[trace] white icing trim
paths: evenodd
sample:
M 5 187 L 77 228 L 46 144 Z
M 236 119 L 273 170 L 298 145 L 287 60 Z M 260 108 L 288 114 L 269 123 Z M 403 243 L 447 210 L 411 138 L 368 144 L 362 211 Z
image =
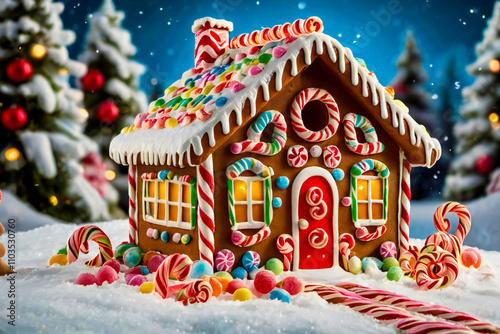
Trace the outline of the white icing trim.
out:
M 339 201 L 338 196 L 338 190 L 335 181 L 330 173 L 326 170 L 316 166 L 303 169 L 295 178 L 293 183 L 292 190 L 292 235 L 294 243 L 293 264 L 293 271 L 307 272 L 328 270 L 339 267 L 339 243 L 338 220 L 338 205 Z M 300 189 L 305 181 L 312 176 L 320 176 L 327 180 L 331 187 L 333 199 L 333 205 L 331 208 L 333 211 L 333 245 L 334 249 L 333 260 L 333 265 L 331 268 L 319 269 L 299 269 L 299 257 L 300 253 L 299 232 L 299 217 L 298 212 L 299 206 L 298 204 L 300 199 L 299 197 Z
M 264 100 L 268 101 L 270 97 L 269 86 L 272 76 L 276 74 L 276 89 L 281 90 L 283 73 L 286 64 L 289 60 L 291 64 L 291 76 L 298 75 L 297 59 L 300 52 L 304 51 L 306 65 L 310 65 L 314 44 L 318 54 L 323 55 L 325 42 L 328 55 L 333 63 L 337 63 L 342 74 L 346 72 L 346 57 L 351 66 L 351 83 L 356 86 L 361 76 L 362 95 L 367 98 L 369 90 L 372 94 L 371 103 L 375 106 L 380 105 L 380 114 L 383 120 L 391 117 L 391 123 L 394 128 L 398 128 L 401 135 L 405 135 L 405 121 L 408 128 L 411 144 L 415 146 L 423 144 L 425 151 L 425 166 L 432 167 L 432 152 L 436 153 L 437 161 L 441 155 L 440 145 L 437 139 L 431 138 L 409 114 L 399 107 L 376 79 L 370 76 L 352 55 L 351 51 L 341 45 L 338 41 L 327 35 L 320 33 L 315 33 L 299 37 L 292 43 L 283 45 L 287 50 L 286 54 L 278 59 L 273 59 L 267 64 L 259 75 L 245 77 L 242 82 L 246 87 L 237 95 L 226 89 L 220 96 L 227 97 L 229 101 L 222 107 L 218 108 L 211 118 L 204 122 L 197 119 L 187 126 L 178 126 L 172 129 L 161 129 L 137 130 L 127 133 L 123 133 L 114 138 L 110 146 L 110 157 L 118 163 L 126 164 L 137 163 L 137 157 L 140 153 L 142 164 L 166 164 L 174 166 L 184 167 L 183 162 L 184 155 L 188 155 L 188 165 L 195 166 L 189 158 L 191 149 L 197 156 L 203 153 L 202 139 L 207 133 L 210 147 L 214 147 L 216 143 L 214 129 L 221 122 L 223 134 L 228 134 L 230 130 L 230 117 L 233 111 L 236 115 L 237 125 L 241 125 L 243 117 L 242 113 L 246 100 L 249 100 L 251 108 L 250 116 L 256 116 L 256 100 L 259 88 L 262 87 Z M 238 49 L 228 49 L 228 53 L 232 55 L 242 52 L 248 53 L 249 47 Z M 175 86 L 183 86 L 184 78 L 173 84 Z
M 192 32 L 195 33 L 199 31 L 201 27 L 205 25 L 208 22 L 212 28 L 214 27 L 222 29 L 226 28 L 229 32 L 233 30 L 233 24 L 232 22 L 221 19 L 216 19 L 209 17 L 205 17 L 195 20 L 192 26 Z

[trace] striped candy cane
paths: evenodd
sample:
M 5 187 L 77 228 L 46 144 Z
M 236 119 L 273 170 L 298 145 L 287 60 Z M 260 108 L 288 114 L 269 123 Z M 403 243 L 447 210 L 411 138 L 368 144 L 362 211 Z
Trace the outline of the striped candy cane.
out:
M 198 222 L 199 244 L 199 249 L 200 259 L 208 261 L 213 267 L 214 261 L 214 256 L 215 244 L 214 237 L 215 229 L 214 198 L 214 188 L 213 165 L 212 155 L 210 155 L 203 163 L 197 166 L 197 173 L 198 187 L 197 185 L 199 203 L 198 208 Z
M 271 233 L 270 227 L 266 225 L 259 230 L 255 235 L 248 236 L 239 231 L 233 231 L 231 237 L 232 242 L 237 246 L 242 247 L 250 247 L 262 241 L 268 237 Z
M 449 231 L 451 226 L 449 220 L 445 218 L 446 214 L 451 213 L 456 213 L 459 219 L 457 230 L 454 234 L 462 243 L 465 238 L 469 232 L 471 227 L 471 217 L 469 212 L 465 206 L 457 202 L 447 202 L 438 207 L 434 215 L 434 222 L 436 227 L 439 232 L 445 233 Z
M 136 183 L 137 175 L 137 165 L 133 164 L 129 165 L 128 179 L 129 185 L 128 189 L 129 197 L 129 239 L 130 243 L 137 244 L 138 239 L 137 236 L 137 214 L 136 207 L 137 201 L 136 203 L 137 195 Z
M 288 234 L 283 234 L 278 237 L 277 242 L 277 247 L 279 252 L 284 256 L 283 263 L 284 267 L 283 271 L 289 271 L 291 268 L 292 258 L 293 260 L 294 242 L 292 236 Z
M 386 231 L 387 229 L 385 225 L 382 225 L 377 227 L 376 231 L 372 233 L 369 233 L 367 228 L 363 227 L 357 228 L 355 234 L 358 239 L 364 241 L 371 241 L 377 239 L 383 235 Z
M 375 129 L 367 118 L 363 116 L 352 113 L 348 113 L 343 119 L 346 145 L 352 152 L 362 155 L 369 155 L 383 152 L 385 147 L 378 139 Z M 356 128 L 360 128 L 364 134 L 367 142 L 363 143 L 359 143 L 357 138 Z
M 410 249 L 409 242 L 409 235 L 410 213 L 410 203 L 411 197 L 410 180 L 411 166 L 408 160 L 404 159 L 403 162 L 401 188 L 401 202 L 400 215 L 399 238 L 399 244 L 400 248 L 406 251 Z
M 350 255 L 351 250 L 355 245 L 355 240 L 351 233 L 344 233 L 340 235 L 339 242 L 339 251 L 342 256 L 343 263 L 344 267 L 344 270 L 348 271 L 349 269 L 348 263 Z

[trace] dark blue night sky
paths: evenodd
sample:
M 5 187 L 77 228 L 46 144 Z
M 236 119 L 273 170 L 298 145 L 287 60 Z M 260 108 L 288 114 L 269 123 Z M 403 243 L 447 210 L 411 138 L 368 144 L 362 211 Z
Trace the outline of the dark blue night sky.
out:
M 133 0 L 115 0 L 116 7 L 126 12 L 124 26 L 131 31 L 134 44 L 138 47 L 137 60 L 147 65 L 148 71 L 142 82 L 142 88 L 148 93 L 152 88 L 151 79 L 156 77 L 163 89 L 178 78 L 184 71 L 193 66 L 194 40 L 190 27 L 195 19 L 206 16 L 225 19 L 234 22 L 234 31 L 230 34 L 231 38 L 239 34 L 312 16 L 318 16 L 323 20 L 325 28 L 324 32 L 339 40 L 344 46 L 352 48 L 355 56 L 365 60 L 369 69 L 374 71 L 382 84 L 388 85 L 396 72 L 395 61 L 402 49 L 406 29 L 413 29 L 424 56 L 425 67 L 431 77 L 426 89 L 436 93 L 443 84 L 441 78 L 447 63 L 454 55 L 457 60 L 457 87 L 470 83 L 471 78 L 466 75 L 463 67 L 475 59 L 474 45 L 482 39 L 482 32 L 492 11 L 494 0 L 471 1 L 417 0 L 334 0 L 328 1 L 308 0 L 304 1 L 266 0 L 252 1 L 232 0 L 199 1 Z M 66 27 L 76 31 L 78 39 L 69 50 L 73 58 L 82 51 L 87 14 L 94 12 L 101 5 L 101 0 L 67 0 L 63 19 Z

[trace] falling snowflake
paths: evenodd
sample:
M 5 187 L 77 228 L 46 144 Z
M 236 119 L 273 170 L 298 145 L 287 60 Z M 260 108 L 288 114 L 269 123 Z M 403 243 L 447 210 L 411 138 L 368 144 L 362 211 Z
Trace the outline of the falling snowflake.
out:
M 306 3 L 304 2 L 299 2 L 298 4 L 298 8 L 301 10 L 305 9 L 306 7 Z

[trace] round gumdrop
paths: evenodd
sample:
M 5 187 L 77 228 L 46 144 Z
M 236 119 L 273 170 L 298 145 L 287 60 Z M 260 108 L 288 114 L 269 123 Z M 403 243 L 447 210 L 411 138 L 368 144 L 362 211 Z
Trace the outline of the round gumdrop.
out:
M 275 275 L 280 275 L 283 270 L 283 262 L 280 260 L 276 258 L 272 258 L 268 260 L 265 265 L 265 269 L 272 271 Z
M 125 278 L 126 284 L 129 284 L 132 279 L 136 276 L 144 276 L 140 274 L 138 274 L 132 273 L 134 274 L 125 275 Z
M 382 269 L 383 271 L 387 271 L 391 268 L 396 266 L 399 267 L 399 263 L 398 259 L 396 259 L 392 257 L 386 257 L 383 261 L 383 265 Z
M 55 264 L 62 266 L 66 265 L 68 263 L 67 256 L 68 255 L 62 254 L 55 254 L 49 261 L 49 266 L 51 266 Z M 5 253 L 5 250 L 4 251 Z
M 118 275 L 114 269 L 112 267 L 108 266 L 102 266 L 99 270 L 96 275 L 96 282 L 99 286 L 106 282 L 109 284 L 111 284 L 117 280 L 118 279 Z
M 116 259 L 121 260 L 124 254 L 128 249 L 132 248 L 137 247 L 137 245 L 132 243 L 123 243 L 116 247 L 115 252 L 114 254 Z
M 374 269 L 381 270 L 383 266 L 383 262 L 376 258 L 372 257 L 366 257 L 361 260 L 362 266 L 362 271 L 364 272 L 366 271 L 368 267 L 370 267 Z
M 387 273 L 387 278 L 391 281 L 399 281 L 404 275 L 403 270 L 398 266 L 394 266 L 390 268 Z
M 466 267 L 470 267 L 472 266 L 476 269 L 480 267 L 481 263 L 481 257 L 478 251 L 472 248 L 465 248 L 462 253 L 461 256 L 461 260 L 462 264 Z
M 357 275 L 362 269 L 362 263 L 358 256 L 354 256 L 350 258 L 348 262 L 349 270 L 352 274 Z
M 228 283 L 227 287 L 226 292 L 232 294 L 237 290 L 242 288 L 246 288 L 246 285 L 244 281 L 240 279 L 234 279 Z
M 214 275 L 213 274 L 213 269 L 209 262 L 204 260 L 200 260 L 200 261 L 195 262 L 192 267 L 190 277 L 194 279 L 198 279 L 205 275 L 210 276 Z
M 158 268 L 165 259 L 163 256 L 159 255 L 155 255 L 149 259 L 147 263 L 147 267 L 150 273 L 156 272 Z
M 128 283 L 129 285 L 134 286 L 140 286 L 144 283 L 148 281 L 146 277 L 142 275 L 134 275 L 134 276 Z
M 276 277 L 272 271 L 266 270 L 262 270 L 257 273 L 255 277 L 254 284 L 256 290 L 261 293 L 264 294 L 271 292 L 276 286 Z
M 96 278 L 93 274 L 89 273 L 83 273 L 79 275 L 75 283 L 76 284 L 86 286 L 96 284 Z
M 146 282 L 142 283 L 139 289 L 140 292 L 144 294 L 148 294 L 153 292 L 155 288 L 155 286 L 153 282 Z
M 248 274 L 246 270 L 242 267 L 236 267 L 231 273 L 232 277 L 235 279 L 243 279 L 247 278 Z
M 123 262 L 129 267 L 134 267 L 140 264 L 144 255 L 143 251 L 138 247 L 134 247 L 125 251 L 123 255 Z
M 149 260 L 153 257 L 158 255 L 162 256 L 162 254 L 156 251 L 149 251 L 144 255 L 142 264 L 145 266 L 147 266 L 149 262 Z
M 219 271 L 214 274 L 215 277 L 231 279 L 232 281 L 232 277 L 233 278 L 231 274 L 225 271 Z
M 109 260 L 104 263 L 104 266 L 108 266 L 112 267 L 118 274 L 120 271 L 120 264 L 117 260 L 113 259 Z
M 283 302 L 290 303 L 290 297 L 291 297 L 289 292 L 283 289 L 275 288 L 270 292 L 270 299 L 273 300 L 278 300 Z
M 139 274 L 143 274 L 142 269 L 138 267 L 134 267 L 127 269 L 124 274 L 125 278 L 126 277 L 131 274 L 135 274 L 135 275 Z
M 233 300 L 236 301 L 246 301 L 251 299 L 253 295 L 250 289 L 246 288 L 240 288 L 236 290 L 233 295 Z
M 296 295 L 301 292 L 302 292 L 304 286 L 303 281 L 299 278 L 295 276 L 289 276 L 284 279 L 282 283 L 281 288 L 285 290 L 291 294 L 289 295 Z

